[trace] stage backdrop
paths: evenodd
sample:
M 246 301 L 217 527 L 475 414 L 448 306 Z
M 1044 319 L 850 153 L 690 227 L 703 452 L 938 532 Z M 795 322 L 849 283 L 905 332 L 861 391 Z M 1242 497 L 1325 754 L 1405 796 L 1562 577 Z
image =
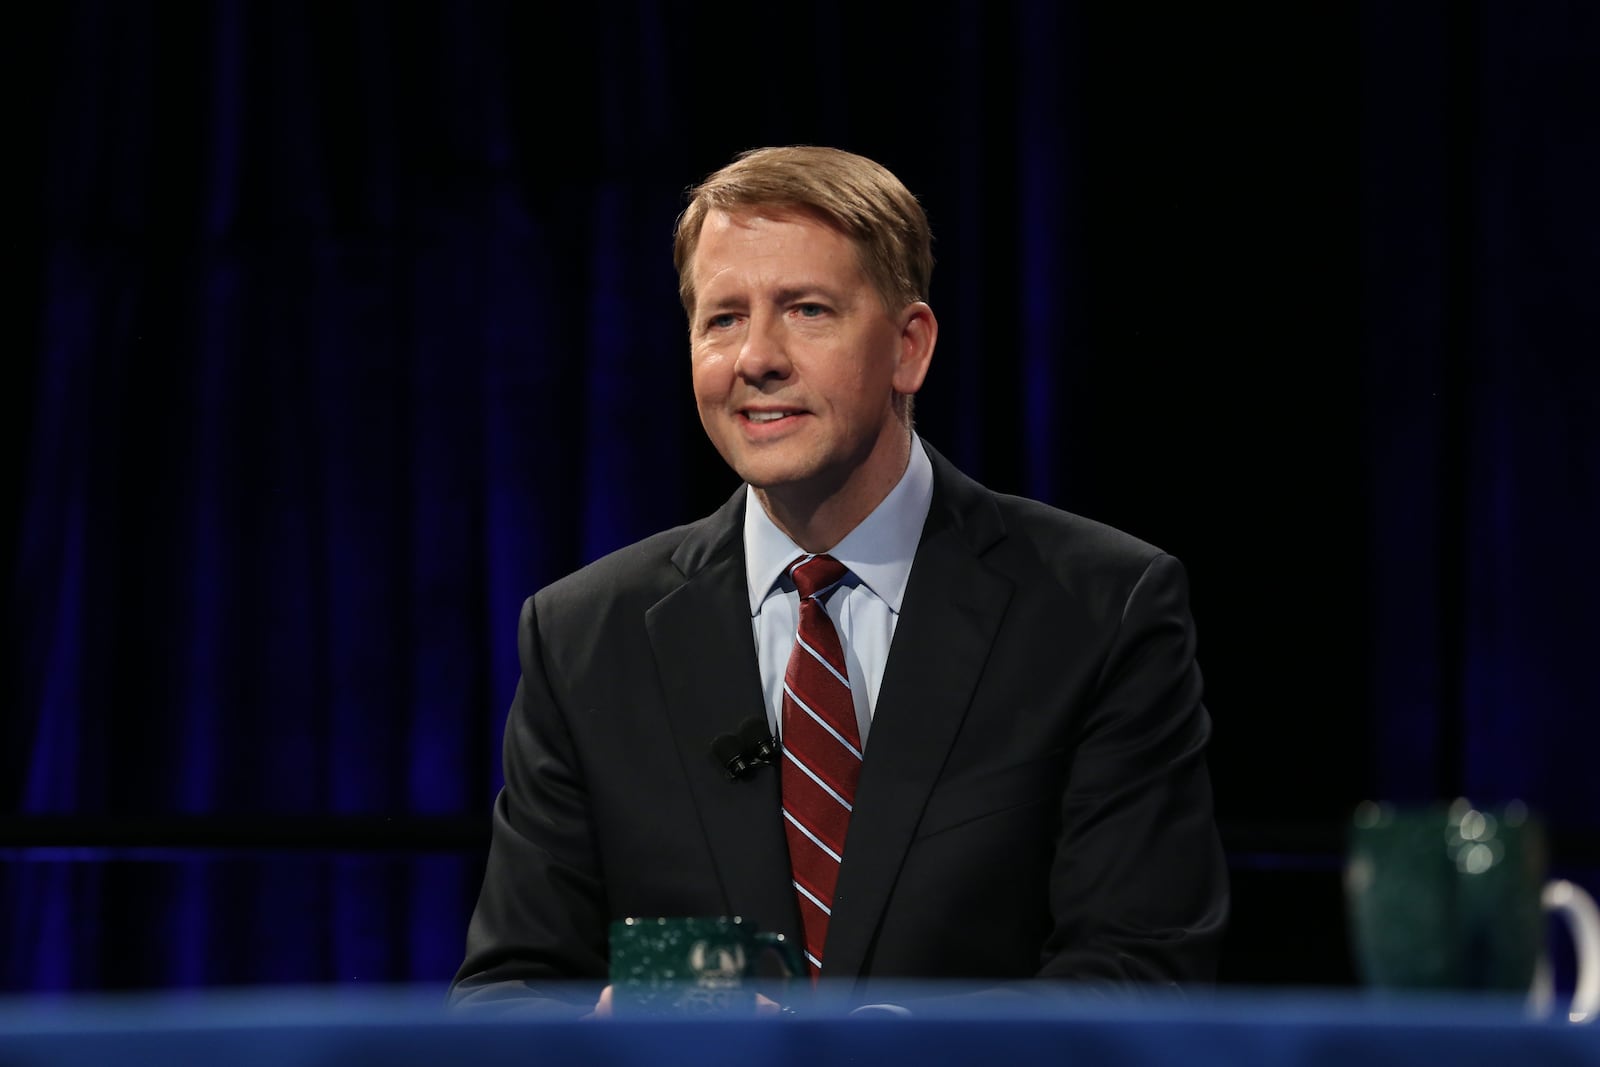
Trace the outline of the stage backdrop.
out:
M 11 575 L 0 762 L 0 989 L 31 990 L 258 982 L 445 981 L 456 965 L 482 862 L 522 598 L 601 553 L 714 508 L 736 485 L 698 430 L 669 241 L 684 188 L 747 146 L 803 142 L 839 145 L 887 163 L 924 199 L 936 233 L 939 352 L 917 414 L 925 437 L 981 480 L 1116 524 L 1177 554 L 1188 564 L 1216 733 L 1212 762 L 1237 895 L 1224 977 L 1240 982 L 1349 980 L 1337 885 L 1342 822 L 1362 797 L 1526 799 L 1552 821 L 1557 869 L 1595 878 L 1600 523 L 1600 8 L 1587 4 L 1158 6 L 958 3 L 720 8 L 702 4 L 215 3 L 26 4 L 8 15 L 9 110 L 4 473 L 14 517 L 0 546 Z

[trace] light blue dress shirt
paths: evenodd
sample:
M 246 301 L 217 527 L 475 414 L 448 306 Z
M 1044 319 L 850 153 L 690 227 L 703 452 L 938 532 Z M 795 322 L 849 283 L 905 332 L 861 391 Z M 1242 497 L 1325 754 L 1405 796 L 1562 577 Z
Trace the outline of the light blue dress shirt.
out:
M 825 607 L 841 637 L 859 729 L 864 752 L 884 671 L 915 553 L 933 497 L 932 466 L 919 439 L 913 434 L 909 465 L 898 483 L 877 507 L 828 553 L 850 569 L 844 588 L 831 594 Z M 803 552 L 772 521 L 748 489 L 743 532 L 752 623 L 769 725 L 781 737 L 782 680 L 797 633 L 799 600 L 786 568 Z

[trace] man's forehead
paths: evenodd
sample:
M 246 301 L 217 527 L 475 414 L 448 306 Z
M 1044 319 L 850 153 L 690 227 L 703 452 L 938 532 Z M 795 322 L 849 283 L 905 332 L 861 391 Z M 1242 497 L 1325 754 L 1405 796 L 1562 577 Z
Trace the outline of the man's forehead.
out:
M 860 271 L 861 257 L 854 241 L 826 220 L 810 212 L 785 206 L 760 205 L 746 209 L 714 209 L 706 216 L 690 267 L 698 283 L 703 285 L 728 272 L 732 264 L 723 260 L 730 252 L 737 260 L 753 252 L 757 261 L 770 256 L 771 264 L 786 264 L 797 250 L 794 245 L 796 225 L 809 232 L 804 235 L 807 244 L 799 250 L 808 253 L 815 251 L 830 260 L 846 262 Z

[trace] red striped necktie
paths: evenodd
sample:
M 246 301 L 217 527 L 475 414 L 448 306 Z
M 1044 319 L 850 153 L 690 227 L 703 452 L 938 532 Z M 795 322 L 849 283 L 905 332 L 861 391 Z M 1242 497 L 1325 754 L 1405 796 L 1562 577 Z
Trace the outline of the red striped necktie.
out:
M 830 555 L 803 556 L 788 568 L 801 599 L 797 639 L 785 672 L 782 708 L 782 803 L 795 889 L 803 924 L 805 953 L 814 979 L 819 976 L 837 879 L 862 758 L 860 739 L 842 645 L 823 604 L 849 571 Z

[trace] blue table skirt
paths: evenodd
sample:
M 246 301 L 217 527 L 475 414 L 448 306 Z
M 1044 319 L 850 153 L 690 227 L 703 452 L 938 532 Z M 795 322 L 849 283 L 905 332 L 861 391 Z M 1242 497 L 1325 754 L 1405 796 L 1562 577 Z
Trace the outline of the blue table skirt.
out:
M 438 989 L 361 990 L 333 988 L 123 996 L 0 998 L 0 1067 L 70 1064 L 163 1065 L 336 1065 L 542 1064 L 777 1067 L 1048 1064 L 1319 1065 L 1463 1067 L 1480 1064 L 1553 1065 L 1600 1064 L 1600 1028 L 1530 1018 L 1520 1003 L 1474 997 L 1381 997 L 1356 993 L 1227 992 L 1123 1001 L 1069 993 L 998 1003 L 991 999 L 929 1001 L 927 987 L 908 988 L 898 999 L 925 1005 L 913 1018 L 852 1017 L 841 1004 L 790 1017 L 583 1021 L 476 1016 L 447 1012 Z

